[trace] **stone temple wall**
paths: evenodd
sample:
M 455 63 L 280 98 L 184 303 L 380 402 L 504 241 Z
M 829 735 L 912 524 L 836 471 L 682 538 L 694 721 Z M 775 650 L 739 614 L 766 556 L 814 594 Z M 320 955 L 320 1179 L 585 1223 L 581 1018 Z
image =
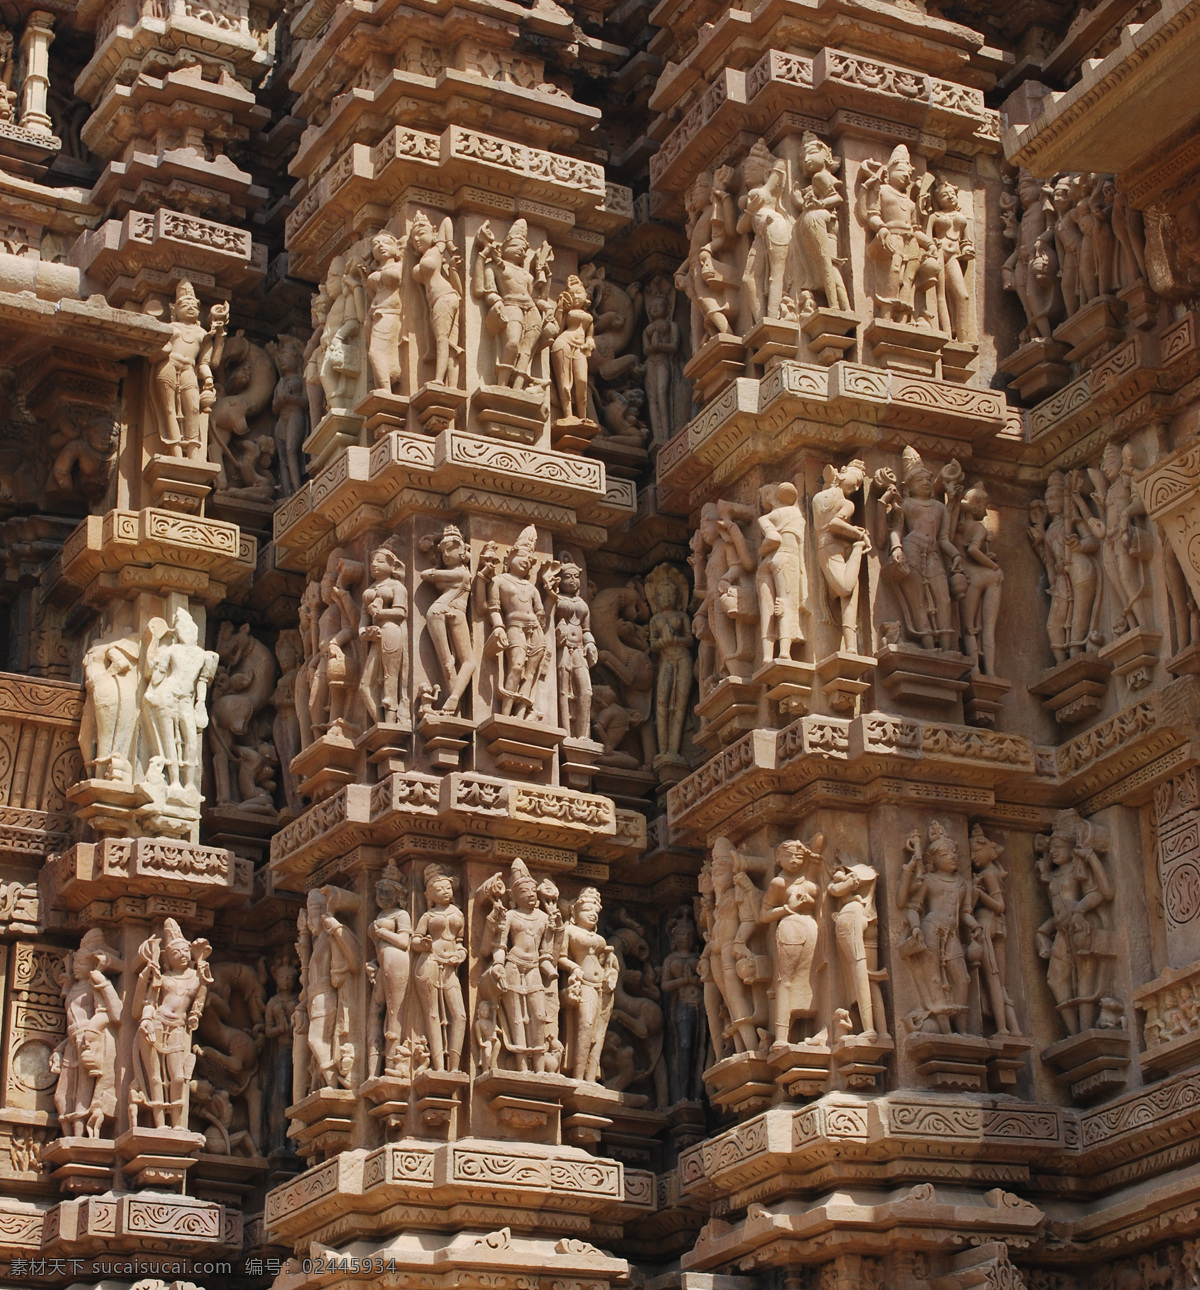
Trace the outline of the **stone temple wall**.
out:
M 696 0 L 11 0 L 0 12 L 0 1074 L 0 1286 L 16 1290 L 1197 1290 L 1200 1271 L 1200 1 L 763 0 L 743 8 Z

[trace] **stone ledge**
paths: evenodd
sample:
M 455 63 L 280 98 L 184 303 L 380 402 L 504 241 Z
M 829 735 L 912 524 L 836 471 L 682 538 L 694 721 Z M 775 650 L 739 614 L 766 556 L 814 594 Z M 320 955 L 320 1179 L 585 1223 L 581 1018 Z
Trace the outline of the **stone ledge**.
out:
M 486 1207 L 503 1213 L 502 1222 L 532 1230 L 544 1222 L 542 1210 L 580 1217 L 600 1213 L 625 1200 L 624 1165 L 572 1147 L 548 1147 L 467 1139 L 449 1144 L 410 1139 L 373 1149 L 347 1151 L 268 1193 L 264 1219 L 271 1240 L 292 1240 L 311 1235 L 317 1226 L 348 1213 L 387 1214 L 377 1221 L 378 1231 L 394 1231 L 411 1218 L 399 1217 L 405 1206 L 420 1206 L 427 1216 L 416 1225 L 432 1230 L 449 1228 L 462 1221 L 453 1211 L 461 1206 Z

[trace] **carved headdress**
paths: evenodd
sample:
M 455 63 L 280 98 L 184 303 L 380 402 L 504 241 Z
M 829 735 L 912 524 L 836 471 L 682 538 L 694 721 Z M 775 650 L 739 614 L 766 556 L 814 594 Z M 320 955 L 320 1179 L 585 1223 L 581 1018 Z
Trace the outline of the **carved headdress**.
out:
M 510 888 L 515 893 L 522 888 L 530 888 L 536 893 L 537 887 L 523 859 L 515 857 L 510 864 Z
M 888 159 L 887 168 L 889 172 L 898 165 L 903 165 L 911 169 L 911 159 L 909 151 L 905 144 L 899 143 L 892 151 Z
M 509 549 L 508 558 L 510 562 L 514 555 L 523 554 L 528 556 L 532 559 L 536 559 L 537 532 L 535 525 L 528 525 L 520 533 Z
M 841 163 L 840 158 L 835 158 L 828 142 L 822 139 L 811 131 L 807 130 L 802 135 L 802 152 L 806 160 L 811 155 L 819 155 L 823 161 L 826 168 L 832 171 L 838 170 Z
M 902 475 L 903 484 L 906 488 L 917 479 L 922 477 L 932 479 L 932 473 L 925 465 L 919 453 L 910 445 L 906 445 L 903 450 L 902 458 L 903 462 Z
M 528 249 L 529 245 L 527 221 L 523 218 L 519 218 L 512 225 L 502 245 L 502 252 L 506 255 L 510 252 L 516 252 L 523 256 Z
M 190 952 L 191 944 L 183 934 L 177 921 L 169 917 L 164 920 L 163 929 L 163 941 L 164 947 L 181 946 Z

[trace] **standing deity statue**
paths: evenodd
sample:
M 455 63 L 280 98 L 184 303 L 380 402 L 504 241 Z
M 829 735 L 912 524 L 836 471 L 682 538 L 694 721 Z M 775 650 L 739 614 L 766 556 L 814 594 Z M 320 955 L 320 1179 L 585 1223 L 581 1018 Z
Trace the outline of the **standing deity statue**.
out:
M 682 762 L 683 738 L 693 680 L 692 637 L 687 611 L 689 588 L 685 575 L 672 565 L 663 564 L 650 571 L 645 580 L 645 594 L 651 613 L 648 644 L 656 663 L 655 712 L 658 757 Z
M 353 931 L 336 916 L 337 911 L 356 909 L 359 898 L 340 888 L 326 887 L 311 890 L 298 920 L 302 989 L 301 1002 L 307 1027 L 309 1090 L 352 1087 L 356 1054 L 352 1029 L 357 1011 L 356 979 L 365 970 L 360 945 Z
M 1146 513 L 1141 497 L 1133 483 L 1134 466 L 1132 446 L 1109 441 L 1103 451 L 1100 468 L 1088 469 L 1099 514 L 1087 521 L 1100 545 L 1101 560 L 1110 600 L 1111 629 L 1114 636 L 1150 627 L 1149 582 L 1146 565 L 1152 554 L 1152 540 L 1148 530 L 1139 522 Z
M 685 905 L 667 920 L 666 933 L 670 950 L 663 960 L 660 987 L 664 999 L 667 1024 L 666 1060 L 670 1105 L 699 1099 L 701 1091 L 700 1073 L 706 1042 L 704 998 L 704 982 L 700 974 L 700 954 L 697 948 L 697 930 L 690 912 Z
M 322 334 L 322 350 L 319 377 L 324 392 L 327 411 L 341 415 L 350 414 L 366 392 L 367 380 L 366 330 L 368 322 L 368 306 L 362 265 L 358 260 L 337 256 L 331 261 L 324 286 L 330 303 Z
M 117 1044 L 122 1017 L 122 1004 L 108 975 L 125 970 L 119 954 L 106 944 L 102 930 L 93 927 L 84 933 L 78 950 L 66 954 L 63 992 L 66 1035 L 50 1059 L 50 1071 L 58 1076 L 53 1098 L 63 1136 L 105 1137 L 104 1127 L 115 1118 L 117 1102 L 116 1072 Z
M 1080 285 L 1079 258 L 1083 235 L 1072 215 L 1076 199 L 1077 176 L 1061 175 L 1048 188 L 1040 186 L 1039 182 L 1031 177 L 1018 181 L 1038 188 L 1045 207 L 1045 192 L 1049 192 L 1050 227 L 1057 263 L 1065 313 L 1068 317 L 1074 314 L 1080 306 Z
M 561 989 L 561 1006 L 567 1013 L 565 1044 L 565 1072 L 576 1079 L 595 1082 L 599 1079 L 601 1053 L 612 1009 L 619 967 L 615 952 L 598 929 L 601 902 L 599 892 L 590 885 L 581 891 L 571 907 L 570 921 L 564 927 L 558 967 L 568 975 Z
M 1096 595 L 1099 575 L 1094 554 L 1099 548 L 1099 541 L 1086 522 L 1080 518 L 1079 477 L 1077 471 L 1068 476 L 1056 471 L 1048 476 L 1044 498 L 1031 501 L 1028 535 L 1046 570 L 1050 607 L 1047 622 L 1047 629 L 1055 662 L 1061 663 L 1099 643 L 1097 623 L 1100 599 Z
M 785 162 L 774 157 L 761 138 L 751 148 L 741 167 L 746 190 L 738 203 L 740 212 L 735 229 L 738 234 L 753 234 L 742 277 L 750 304 L 751 324 L 756 324 L 764 318 L 781 319 L 788 252 L 792 237 L 793 219 L 783 206 L 787 183 Z
M 582 570 L 565 551 L 545 571 L 543 578 L 549 597 L 548 614 L 554 623 L 557 657 L 558 719 L 573 738 L 588 739 L 591 730 L 592 688 L 590 669 L 599 659 L 592 631 L 588 604 L 581 594 Z
M 557 334 L 551 346 L 550 362 L 559 406 L 559 421 L 582 421 L 588 419 L 588 382 L 589 360 L 595 349 L 590 292 L 577 275 L 570 275 L 565 289 L 558 298 L 555 314 Z
M 686 196 L 688 220 L 689 254 L 675 273 L 675 287 L 685 292 L 692 302 L 692 352 L 696 353 L 710 336 L 730 334 L 738 315 L 738 294 L 740 275 L 734 266 L 720 257 L 734 252 L 737 246 L 736 217 L 729 187 L 733 179 L 733 169 L 721 166 L 714 174 L 702 174 L 690 187 Z
M 904 845 L 910 859 L 904 864 L 895 904 L 908 918 L 909 936 L 899 944 L 899 952 L 908 964 L 921 1006 L 908 1017 L 912 1030 L 946 1034 L 966 1032 L 970 980 L 961 930 L 966 927 L 974 940 L 981 932 L 973 915 L 971 883 L 960 870 L 956 845 L 939 821 L 930 824 L 928 843 L 923 852 L 920 829 L 912 831 Z
M 200 304 L 191 283 L 185 279 L 179 282 L 171 310 L 170 337 L 163 345 L 162 355 L 155 361 L 151 375 L 150 398 L 157 435 L 167 455 L 203 461 L 206 455 L 207 415 L 217 400 L 212 370 L 220 363 L 229 311 L 228 304 L 216 303 L 211 307 L 207 329 L 200 321 Z
M 310 315 L 312 331 L 304 350 L 304 383 L 308 405 L 310 429 L 315 429 L 320 423 L 326 410 L 325 394 L 322 377 L 326 344 L 326 324 L 332 303 L 326 286 L 323 282 L 311 298 Z
M 955 540 L 961 556 L 966 589 L 960 604 L 963 653 L 971 659 L 976 670 L 991 675 L 995 675 L 996 653 L 995 640 L 1004 575 L 991 546 L 991 534 L 986 522 L 989 500 L 983 482 L 977 482 L 962 496 Z
M 806 522 L 795 484 L 785 483 L 764 485 L 759 491 L 761 514 L 757 520 L 758 531 L 756 580 L 758 595 L 758 616 L 762 661 L 791 660 L 794 646 L 803 644 L 806 640 L 802 619 L 807 613 L 808 582 L 805 544 Z
M 426 910 L 419 919 L 412 940 L 413 951 L 418 955 L 414 976 L 416 992 L 424 1016 L 431 1068 L 437 1071 L 458 1071 L 466 1036 L 466 1012 L 458 969 L 468 956 L 464 944 L 465 921 L 462 912 L 454 902 L 454 882 L 448 871 L 436 864 L 428 864 L 424 871 Z
M 817 562 L 836 613 L 835 620 L 840 629 L 839 651 L 859 654 L 858 611 L 861 566 L 863 558 L 871 549 L 870 537 L 866 528 L 853 524 L 855 505 L 850 497 L 864 486 L 866 465 L 856 458 L 841 469 L 828 464 L 822 473 L 826 487 L 815 494 L 812 501 L 813 522 L 816 535 Z
M 937 247 L 941 262 L 937 283 L 938 307 L 938 327 L 960 343 L 973 344 L 976 339 L 974 308 L 968 277 L 970 265 L 975 257 L 972 221 L 961 209 L 959 189 L 940 175 L 935 181 L 929 194 L 930 209 L 927 230 Z
M 529 246 L 527 221 L 518 218 L 501 244 L 486 221 L 476 234 L 476 250 L 472 281 L 472 295 L 487 307 L 485 329 L 501 343 L 496 364 L 496 385 L 521 390 L 534 383 L 530 365 L 536 352 L 549 337 L 548 326 L 553 305 L 548 296 L 552 250 L 548 241 L 535 252 Z
M 83 670 L 86 688 L 86 698 L 80 728 L 79 741 L 85 768 L 93 778 L 128 783 L 133 780 L 133 743 L 138 713 L 137 696 L 139 647 L 134 637 L 105 636 L 90 646 L 83 656 Z
M 499 873 L 481 884 L 476 900 L 490 900 L 491 908 L 486 917 L 480 954 L 484 966 L 479 999 L 499 1002 L 501 1049 L 498 1057 L 510 1056 L 517 1071 L 546 1071 L 551 1063 L 551 1038 L 557 1043 L 557 1034 L 550 1024 L 557 1016 L 558 963 L 561 920 L 555 906 L 552 911 L 540 907 L 538 888 L 522 859 L 516 858 L 511 862 L 509 885 Z
M 814 1043 L 824 1041 L 824 1030 L 817 1030 L 817 974 L 820 968 L 820 925 L 821 887 L 815 879 L 825 842 L 823 835 L 817 834 L 810 845 L 794 839 L 780 844 L 774 857 L 779 871 L 771 880 L 761 903 L 759 921 L 773 927 L 774 976 L 772 998 L 774 1045 L 788 1046 L 797 1022 L 807 1031 L 801 1038 Z
M 291 1104 L 293 1088 L 293 1045 L 294 1021 L 298 1005 L 299 967 L 289 947 L 277 953 L 270 972 L 277 991 L 267 1000 L 264 1013 L 263 1035 L 267 1043 L 267 1053 L 262 1064 L 267 1076 L 264 1094 L 265 1110 L 265 1147 L 267 1152 L 288 1150 L 286 1109 Z
M 647 323 L 641 336 L 645 367 L 644 380 L 648 415 L 654 447 L 661 447 L 670 439 L 677 427 L 678 388 L 682 385 L 682 376 L 677 367 L 681 343 L 680 329 L 675 319 L 676 292 L 670 281 L 662 275 L 656 275 L 646 288 L 644 301 Z
M 399 1076 L 403 1057 L 401 1050 L 406 1035 L 413 934 L 410 915 L 407 908 L 408 892 L 404 878 L 393 862 L 388 862 L 375 885 L 375 897 L 379 912 L 371 924 L 369 935 L 376 948 L 375 988 L 383 1003 L 382 1074 L 391 1077 Z
M 418 212 L 409 227 L 409 243 L 414 255 L 413 278 L 424 290 L 434 342 L 432 383 L 453 388 L 458 387 L 463 350 L 459 340 L 459 315 L 463 295 L 462 260 L 453 239 L 453 226 L 450 217 L 445 217 L 436 231 L 424 212 Z
M 969 846 L 972 874 L 972 894 L 973 914 L 980 929 L 978 944 L 980 952 L 971 969 L 979 976 L 979 994 L 983 1011 L 990 1015 L 996 1034 L 1020 1034 L 1013 1002 L 1007 987 L 1007 907 L 1003 884 L 1008 875 L 999 862 L 1005 848 L 987 837 L 977 822 L 970 833 Z
M 138 1020 L 129 1093 L 129 1122 L 136 1127 L 142 1110 L 148 1112 L 155 1128 L 187 1129 L 190 1083 L 196 1060 L 191 1038 L 198 1027 L 213 979 L 208 962 L 211 950 L 208 940 L 187 941 L 175 919 L 166 918 L 160 935 L 153 935 L 142 942 L 138 952 L 139 971 L 130 1010 Z
M 962 557 L 952 538 L 956 527 L 962 476 L 961 467 L 953 459 L 938 476 L 946 488 L 946 502 L 934 498 L 935 479 L 915 449 L 907 445 L 903 452 L 903 475 L 899 487 L 889 469 L 877 472 L 876 482 L 881 489 L 880 501 L 889 533 L 889 552 L 882 574 L 895 584 L 900 597 L 907 635 L 926 649 L 953 650 L 957 636 L 952 614 L 950 582 L 946 566 L 957 579 L 962 577 Z
M 696 588 L 715 646 L 714 672 L 717 677 L 748 675 L 754 664 L 758 632 L 757 554 L 741 525 L 753 523 L 757 517 L 751 508 L 725 501 L 702 506 L 699 533 L 699 548 L 695 558 Z
M 870 1043 L 888 1032 L 880 983 L 888 974 L 878 966 L 878 917 L 875 892 L 879 875 L 872 865 L 851 860 L 847 863 L 839 854 L 835 862 L 825 861 L 829 871 L 826 887 L 827 897 L 838 902 L 833 915 L 834 935 L 849 1007 L 857 1009 L 860 1035 Z
M 838 213 L 845 199 L 844 185 L 835 176 L 841 160 L 834 157 L 829 145 L 807 130 L 802 139 L 802 183 L 794 184 L 792 197 L 800 213 L 795 228 L 795 243 L 801 261 L 794 273 L 796 298 L 823 296 L 823 307 L 830 310 L 848 311 L 850 307 L 843 271 L 845 261 L 838 255 L 839 223 Z
M 360 581 L 363 572 L 361 564 L 348 558 L 340 547 L 330 553 L 311 608 L 314 664 L 312 681 L 308 691 L 310 720 L 313 734 L 317 737 L 346 723 L 348 702 L 353 692 L 357 658 L 350 648 L 358 639 L 361 613 L 351 588 Z
M 1109 847 L 1109 830 L 1081 817 L 1074 809 L 1058 812 L 1051 833 L 1037 838 L 1039 876 L 1048 889 L 1052 915 L 1036 931 L 1037 954 L 1047 962 L 1047 982 L 1068 1035 L 1078 1034 L 1102 1023 L 1104 1006 L 1121 1007 L 1110 999 L 1117 956 L 1113 921 L 1115 889 L 1101 856 Z
M 915 171 L 906 145 L 896 145 L 886 164 L 872 161 L 864 162 L 859 175 L 856 214 L 872 239 L 868 245 L 868 255 L 875 267 L 874 295 L 877 318 L 896 323 L 917 322 L 931 327 L 935 321 L 924 303 L 941 270 L 941 254 L 936 242 L 921 226 L 918 200 L 913 196 Z
M 360 681 L 360 692 L 371 721 L 397 723 L 408 705 L 408 592 L 404 582 L 405 566 L 393 545 L 385 542 L 372 552 L 369 568 L 372 582 L 362 593 L 358 635 L 367 648 Z
M 372 293 L 367 322 L 367 352 L 372 390 L 386 394 L 392 394 L 402 375 L 400 352 L 402 321 L 401 291 L 402 287 L 402 265 L 405 249 L 404 243 L 390 232 L 382 231 L 370 240 L 376 268 L 367 277 L 367 286 Z
M 497 686 L 501 714 L 533 719 L 542 718 L 534 696 L 549 654 L 545 634 L 547 622 L 543 601 L 533 576 L 537 563 L 535 526 L 524 528 L 509 550 L 502 570 L 494 543 L 489 543 L 480 556 L 478 576 L 485 583 L 487 618 L 490 631 L 484 654 L 503 658 L 502 677 Z
M 431 534 L 422 538 L 419 545 L 423 553 L 438 552 L 439 566 L 419 571 L 421 580 L 434 588 L 439 594 L 426 612 L 425 621 L 447 696 L 439 711 L 450 716 L 456 713 L 476 666 L 468 619 L 468 607 L 473 578 L 470 567 L 470 553 L 460 530 L 455 525 L 446 525 L 436 540 Z
M 275 418 L 274 439 L 279 466 L 280 488 L 283 498 L 290 497 L 301 487 L 304 478 L 303 447 L 310 430 L 310 406 L 304 378 L 305 359 L 304 348 L 296 337 L 282 334 L 277 342 L 269 343 L 266 347 L 279 373 L 273 393 L 271 411 Z
M 1131 204 L 1127 193 L 1113 184 L 1113 192 L 1111 204 L 1111 224 L 1117 243 L 1114 278 L 1116 287 L 1120 290 L 1129 289 L 1147 281 L 1145 230 L 1142 212 Z
M 770 960 L 758 949 L 762 927 L 760 920 L 762 895 L 747 870 L 757 862 L 737 851 L 726 838 L 716 839 L 707 868 L 713 893 L 711 924 L 706 934 L 712 949 L 708 964 L 729 1021 L 719 1031 L 737 1053 L 757 1053 L 769 1019 L 768 989 L 771 979 Z
M 1070 216 L 1080 232 L 1078 248 L 1078 276 L 1079 302 L 1081 307 L 1100 297 L 1108 296 L 1113 290 L 1114 252 L 1116 245 L 1112 227 L 1112 202 L 1115 191 L 1108 177 L 1094 174 L 1083 174 L 1076 177 L 1075 200 Z
M 1023 167 L 1018 174 L 1016 196 L 1004 195 L 1000 201 L 1005 237 L 1015 244 L 1000 273 L 1004 289 L 1015 292 L 1025 313 L 1026 325 L 1020 335 L 1021 343 L 1050 339 L 1054 328 L 1063 317 L 1063 303 L 1059 285 L 1060 268 L 1064 290 L 1074 283 L 1074 262 L 1066 259 L 1072 244 L 1063 245 L 1060 233 L 1064 225 L 1063 216 L 1055 214 L 1059 196 Z M 1074 306 L 1068 300 L 1067 311 L 1073 311 Z
M 151 618 L 145 633 L 143 671 L 146 681 L 141 710 L 144 735 L 150 761 L 165 772 L 169 794 L 196 799 L 191 804 L 198 805 L 200 793 L 200 734 L 208 726 L 207 693 L 219 665 L 219 655 L 200 646 L 198 626 L 186 608 L 177 608 L 170 626 L 159 617 Z

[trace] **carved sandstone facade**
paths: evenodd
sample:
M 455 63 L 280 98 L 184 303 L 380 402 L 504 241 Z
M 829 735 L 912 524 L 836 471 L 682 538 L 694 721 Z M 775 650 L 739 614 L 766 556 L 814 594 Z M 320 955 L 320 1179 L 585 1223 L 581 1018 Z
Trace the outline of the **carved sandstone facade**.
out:
M 88 2 L 6 10 L 0 30 L 0 665 L 0 1282 L 17 1290 L 347 1290 L 364 1285 L 485 1290 L 771 1290 L 1194 1290 L 1199 1287 L 1200 1031 L 1200 168 L 1200 14 L 1185 0 L 998 6 L 963 0 L 587 4 Z

